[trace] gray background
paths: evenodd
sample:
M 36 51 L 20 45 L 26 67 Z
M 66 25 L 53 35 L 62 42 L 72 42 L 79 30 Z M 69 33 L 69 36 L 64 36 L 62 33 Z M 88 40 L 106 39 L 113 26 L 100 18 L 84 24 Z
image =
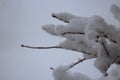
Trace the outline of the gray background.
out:
M 37 50 L 22 48 L 19 46 L 22 44 L 26 44 L 34 46 L 47 46 L 56 45 L 62 41 L 65 40 L 59 37 L 52 36 L 43 31 L 41 28 L 42 25 L 50 23 L 61 24 L 65 24 L 51 17 L 51 13 L 57 12 L 69 12 L 75 14 L 79 16 L 83 16 L 99 15 L 105 18 L 105 19 L 108 23 L 113 24 L 117 26 L 119 25 L 118 23 L 113 17 L 109 10 L 111 5 L 114 3 L 120 5 L 120 1 L 118 0 L 0 0 L 0 80 L 53 80 L 52 73 L 52 71 L 48 68 L 51 67 L 56 67 L 62 64 L 70 64 L 70 63 L 75 61 L 79 58 L 83 58 L 82 57 L 81 53 L 79 53 L 71 51 L 55 49 L 45 50 Z M 97 78 L 101 75 L 99 71 L 94 68 L 93 64 L 93 60 L 91 60 L 80 64 L 72 69 L 71 71 L 75 71 L 84 73 L 93 78 Z

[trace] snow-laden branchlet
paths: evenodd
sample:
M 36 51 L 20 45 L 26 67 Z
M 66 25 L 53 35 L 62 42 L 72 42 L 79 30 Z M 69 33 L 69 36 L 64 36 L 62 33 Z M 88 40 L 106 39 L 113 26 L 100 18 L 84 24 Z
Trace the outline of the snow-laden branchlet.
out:
M 119 34 L 120 30 L 117 30 L 113 25 L 109 24 L 100 16 L 95 15 L 90 17 L 79 17 L 72 14 L 63 12 L 64 13 L 56 13 L 52 14 L 52 16 L 62 21 L 68 23 L 64 25 L 49 25 L 43 26 L 43 29 L 47 32 L 53 35 L 60 36 L 66 38 L 66 40 L 60 43 L 58 46 L 64 49 L 75 50 L 73 51 L 84 52 L 83 57 L 86 59 L 96 58 L 95 62 L 94 63 L 95 67 L 104 75 L 107 75 L 107 71 L 110 66 L 114 63 L 119 64 L 120 62 L 120 57 L 119 59 L 120 53 L 120 44 L 119 46 L 120 41 Z M 117 5 L 112 5 L 111 10 L 112 13 L 114 14 L 115 18 L 119 20 L 119 7 L 115 6 Z
M 98 57 L 96 59 L 94 63 L 95 67 L 101 71 L 101 73 L 104 73 L 102 74 L 107 75 L 107 73 L 106 73 L 108 69 L 110 66 L 111 65 L 114 63 L 118 63 L 119 61 L 119 57 L 117 56 L 120 56 L 120 49 L 117 44 L 110 42 L 112 43 L 108 43 L 106 39 L 103 37 L 102 36 L 99 40 L 99 42 L 101 46 L 100 52 L 98 53 Z
M 58 46 L 62 47 L 62 48 L 76 51 L 86 53 L 82 56 L 86 59 L 96 58 L 95 62 L 94 63 L 95 67 L 102 73 L 103 73 L 104 76 L 107 75 L 107 71 L 110 66 L 114 63 L 115 63 L 119 64 L 120 60 L 119 58 L 120 54 L 120 47 L 118 43 L 117 45 L 117 41 L 119 44 L 118 36 L 119 36 L 118 34 L 120 31 L 116 29 L 113 25 L 107 23 L 102 17 L 94 15 L 95 16 L 87 17 L 80 17 L 67 13 L 63 12 L 65 13 L 59 13 L 55 14 L 55 13 L 51 16 L 68 23 L 65 25 L 49 25 L 43 26 L 43 29 L 47 32 L 53 35 L 60 36 L 66 38 L 66 40 L 60 43 Z M 114 16 L 119 15 L 116 11 L 118 10 L 119 13 L 119 8 L 117 6 L 113 5 L 111 8 L 111 10 L 114 15 Z M 116 10 L 113 10 L 114 9 Z M 48 27 L 49 26 L 51 27 Z
M 90 80 L 89 78 L 84 75 L 80 73 L 72 73 L 68 70 L 73 67 L 84 60 L 89 59 L 96 58 L 94 62 L 94 66 L 105 76 L 107 76 L 108 77 L 103 77 L 97 80 L 105 80 L 103 79 L 109 80 L 110 78 L 113 80 L 119 80 L 120 78 L 120 73 L 119 74 L 116 70 L 112 71 L 115 73 L 109 73 L 108 70 L 112 64 L 115 64 L 120 65 L 120 27 L 118 28 L 111 24 L 108 24 L 101 16 L 95 15 L 88 17 L 80 17 L 69 13 L 63 12 L 61 13 L 53 13 L 52 16 L 53 17 L 66 23 L 67 24 L 61 25 L 55 25 L 53 24 L 43 25 L 42 28 L 44 30 L 48 33 L 52 35 L 53 35 L 65 38 L 65 41 L 62 42 L 56 46 L 48 47 L 33 47 L 22 45 L 22 47 L 32 48 L 37 49 L 45 49 L 56 48 L 72 50 L 75 51 L 84 53 L 83 54 L 83 59 L 76 62 L 72 65 L 72 67 L 68 66 L 60 66 L 53 71 L 53 75 L 55 79 L 56 80 Z M 117 19 L 120 23 L 120 7 L 119 7 L 116 5 L 112 5 L 110 9 L 116 20 Z M 118 75 L 112 75 L 115 74 L 118 73 Z M 120 67 L 118 68 L 119 69 L 120 69 Z M 117 71 L 119 71 L 120 72 L 120 70 Z
M 106 76 L 102 76 L 95 80 L 120 80 L 120 66 L 118 65 L 114 65 L 113 67 L 112 65 L 112 70 L 108 72 L 108 76 L 104 77 Z

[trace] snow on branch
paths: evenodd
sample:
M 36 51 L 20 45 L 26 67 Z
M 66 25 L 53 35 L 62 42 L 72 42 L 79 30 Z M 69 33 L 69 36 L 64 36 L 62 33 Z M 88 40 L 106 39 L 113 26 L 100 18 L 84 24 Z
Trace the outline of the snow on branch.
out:
M 51 67 L 50 69 L 52 69 L 54 74 L 55 80 L 70 80 L 69 77 L 65 77 L 60 71 L 60 75 L 59 72 L 61 69 L 66 76 L 70 75 L 67 72 L 68 70 L 72 68 L 76 65 L 84 61 L 89 59 L 96 58 L 94 62 L 94 66 L 105 76 L 109 75 L 108 74 L 107 71 L 111 65 L 115 63 L 116 64 L 120 65 L 120 27 L 118 28 L 117 28 L 113 25 L 107 23 L 101 16 L 95 15 L 94 15 L 90 17 L 81 17 L 68 13 L 64 12 L 60 13 L 53 13 L 52 16 L 53 17 L 66 23 L 68 24 L 63 25 L 57 25 L 51 24 L 43 25 L 42 28 L 43 30 L 52 35 L 66 38 L 66 40 L 62 42 L 58 45 L 57 46 L 43 47 L 34 47 L 22 44 L 21 47 L 29 48 L 34 49 L 54 49 L 52 48 L 60 49 L 73 50 L 71 51 L 82 52 L 83 54 L 83 59 L 81 59 L 74 63 L 68 66 L 63 66 L 57 69 Z M 112 5 L 111 7 L 111 11 L 116 19 L 120 22 L 120 8 L 116 5 Z M 77 80 L 79 79 L 74 79 Z M 87 78 L 86 80 L 88 80 Z

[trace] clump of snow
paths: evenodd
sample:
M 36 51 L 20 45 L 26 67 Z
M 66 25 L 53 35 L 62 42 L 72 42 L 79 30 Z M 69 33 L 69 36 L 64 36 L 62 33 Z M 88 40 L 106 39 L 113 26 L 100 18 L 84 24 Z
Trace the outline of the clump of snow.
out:
M 117 66 L 113 69 L 112 70 L 110 73 L 112 73 L 110 74 L 114 76 L 118 79 L 116 80 L 120 80 L 120 66 L 119 65 L 115 65 Z
M 111 7 L 111 11 L 116 19 L 120 22 L 120 7 L 116 6 L 118 5 L 113 4 Z
M 64 12 L 60 13 L 56 13 L 52 14 L 53 17 L 67 23 L 64 25 L 57 25 L 51 24 L 45 25 L 41 28 L 50 34 L 53 35 L 60 36 L 66 38 L 66 40 L 62 42 L 58 45 L 60 48 L 72 50 L 85 53 L 87 54 L 83 54 L 83 56 L 85 59 L 89 59 L 96 58 L 96 59 L 94 62 L 94 66 L 105 76 L 107 75 L 107 71 L 111 65 L 115 63 L 120 65 L 120 28 L 117 29 L 116 27 L 110 24 L 109 24 L 100 16 L 95 15 L 90 17 L 79 17 L 69 13 Z M 72 73 L 69 71 L 70 67 L 68 66 L 60 66 L 54 70 L 53 73 L 55 80 L 90 80 L 89 78 L 84 75 L 80 73 Z M 116 19 L 120 22 L 120 8 L 116 5 L 112 5 L 111 7 L 111 11 Z M 109 74 L 107 78 L 103 77 L 97 80 L 105 80 L 103 79 L 109 80 L 110 78 L 113 80 L 119 80 L 120 78 L 117 74 L 117 78 L 111 72 L 110 75 Z M 113 71 L 117 72 L 116 70 Z M 119 76 L 120 76 L 120 73 L 119 74 L 118 72 Z M 120 72 L 120 69 L 119 71 Z
M 120 80 L 120 66 L 119 65 L 116 65 L 112 66 L 112 67 L 111 71 L 108 72 L 108 76 L 104 77 L 106 76 L 102 76 L 96 80 Z
M 55 29 L 55 25 L 53 24 L 46 24 L 48 25 L 43 25 L 42 28 L 44 30 L 47 32 L 52 35 L 56 35 Z
M 53 71 L 53 74 L 54 80 L 91 80 L 89 77 L 81 73 L 75 72 L 74 73 L 70 71 L 69 72 L 70 66 L 71 65 L 63 65 L 65 66 L 62 65 L 58 67 Z
M 105 76 L 108 69 L 111 65 L 111 64 L 116 63 L 116 60 L 119 55 L 120 57 L 120 49 L 117 44 L 113 43 L 109 43 L 109 45 L 105 38 L 102 37 L 99 41 L 100 42 L 101 48 L 100 53 L 99 53 L 97 58 L 96 59 L 94 63 L 95 67 L 101 71 L 102 74 L 103 72 L 103 76 L 104 74 Z M 107 52 L 104 47 L 105 46 L 107 50 Z M 104 43 L 104 45 L 103 47 L 102 43 Z
M 100 32 L 101 34 L 104 30 L 105 25 L 104 27 L 104 25 L 105 23 L 103 18 L 99 16 L 94 16 L 90 17 L 87 24 L 85 29 L 85 33 L 86 35 L 84 36 L 88 36 L 86 37 L 92 40 L 96 40 L 97 36 L 100 36 Z

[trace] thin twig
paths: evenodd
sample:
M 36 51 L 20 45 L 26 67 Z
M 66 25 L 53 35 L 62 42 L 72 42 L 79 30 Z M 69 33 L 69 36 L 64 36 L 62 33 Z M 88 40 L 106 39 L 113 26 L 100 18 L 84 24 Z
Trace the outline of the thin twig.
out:
M 107 55 L 110 56 L 110 54 L 106 47 L 104 43 L 103 42 L 101 43 Z
M 59 46 L 55 46 L 45 47 L 35 47 L 24 45 L 22 43 L 21 47 L 29 48 L 34 49 L 54 49 L 52 48 L 63 49 L 70 50 L 83 53 L 85 54 L 92 55 L 96 57 L 96 56 L 91 53 L 83 51 L 79 51 L 75 49 L 67 49 L 63 47 Z
M 22 43 L 21 47 L 23 47 L 35 49 L 48 49 L 57 48 L 61 48 L 61 49 L 63 48 L 59 46 L 55 46 L 45 47 L 35 47 L 24 45 Z
M 81 59 L 71 65 L 70 68 L 72 68 L 76 65 L 84 61 L 85 59 L 86 61 L 86 58 L 82 58 L 84 59 Z
M 57 17 L 57 16 L 54 15 L 56 14 L 52 14 L 52 17 L 62 21 L 66 23 L 69 23 L 69 21 L 65 20 L 62 19 Z
M 113 40 L 109 38 L 108 37 L 107 35 L 103 36 L 112 42 L 116 44 L 117 44 L 117 41 Z
M 66 32 L 61 35 L 72 34 L 76 34 L 85 35 L 85 33 L 79 32 Z
M 113 62 L 114 64 L 120 57 L 120 56 L 117 56 Z
M 71 64 L 69 69 L 73 68 L 73 67 L 82 62 L 86 60 L 86 58 L 82 58 L 84 59 L 80 59 L 76 62 L 72 64 Z M 52 67 L 50 67 L 51 70 L 56 70 Z

